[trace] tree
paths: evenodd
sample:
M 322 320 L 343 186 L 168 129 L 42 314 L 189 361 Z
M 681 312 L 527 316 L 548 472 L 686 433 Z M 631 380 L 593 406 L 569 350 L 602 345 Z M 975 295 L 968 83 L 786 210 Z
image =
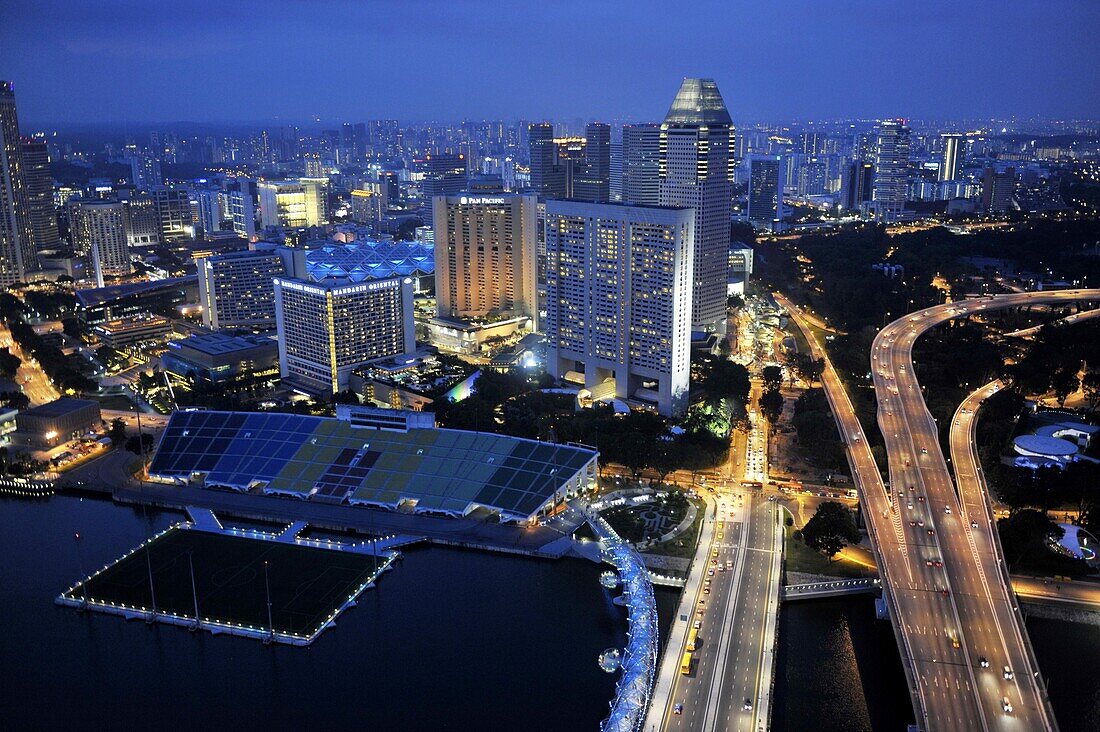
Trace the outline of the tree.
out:
M 774 426 L 779 420 L 782 413 L 784 402 L 782 395 L 778 388 L 766 390 L 761 396 L 759 400 L 759 406 L 770 424 Z
M 111 423 L 108 432 L 108 436 L 110 439 L 113 447 L 119 447 L 125 444 L 127 436 L 127 430 L 125 421 L 121 418 L 115 418 Z
M 751 385 L 748 372 L 745 366 L 711 355 L 703 355 L 692 362 L 692 374 L 695 381 L 710 397 L 719 399 L 731 397 L 739 401 L 743 404 L 747 402 Z
M 1051 374 L 1051 387 L 1060 406 L 1064 406 L 1068 396 L 1077 390 L 1080 382 L 1076 369 L 1060 369 Z
M 762 371 L 762 375 L 766 388 L 770 390 L 779 388 L 782 382 L 783 372 L 781 367 L 774 365 L 764 366 Z
M 860 535 L 849 510 L 836 501 L 827 501 L 820 504 L 814 515 L 802 529 L 802 536 L 806 545 L 825 554 L 830 559 L 847 545 L 858 543 Z
M 1081 380 L 1081 385 L 1085 398 L 1088 403 L 1090 410 L 1095 411 L 1100 403 L 1100 371 L 1088 371 Z
M 819 379 L 824 370 L 824 359 L 813 359 L 809 354 L 800 353 L 795 356 L 792 364 L 795 371 L 803 380 L 810 384 Z
M 130 452 L 141 455 L 147 454 L 153 446 L 154 440 L 152 434 L 143 431 L 140 436 L 134 435 L 128 438 L 125 443 L 125 449 Z
M 332 404 L 348 404 L 357 405 L 361 404 L 359 397 L 353 390 L 348 389 L 346 390 L 334 393 L 332 399 Z
M 6 347 L 0 350 L 0 376 L 7 378 L 11 378 L 15 377 L 16 373 L 22 362 L 19 358 L 10 352 Z

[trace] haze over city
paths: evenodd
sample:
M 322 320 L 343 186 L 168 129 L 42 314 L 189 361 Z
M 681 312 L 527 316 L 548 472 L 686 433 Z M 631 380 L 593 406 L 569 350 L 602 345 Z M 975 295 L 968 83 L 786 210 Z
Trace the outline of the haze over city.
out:
M 551 2 L 78 2 L 9 0 L 0 6 L 0 676 L 10 729 L 324 729 L 655 732 L 1096 731 L 1100 652 L 1100 262 L 1100 6 L 1092 2 Z
M 735 120 L 823 119 L 898 116 L 928 119 L 1095 117 L 1100 109 L 1100 52 L 1090 31 L 1100 27 L 1100 6 L 1087 0 L 958 3 L 947 0 L 901 4 L 862 1 L 825 4 L 808 0 L 783 3 L 705 1 L 676 5 L 647 2 L 556 2 L 552 4 L 410 0 L 375 2 L 225 2 L 198 0 L 175 5 L 142 1 L 88 3 L 77 0 L 9 0 L 0 7 L 0 59 L 6 74 L 26 88 L 21 103 L 23 119 L 32 125 L 132 121 L 303 121 L 392 116 L 411 121 L 537 117 L 651 120 L 663 113 L 662 102 L 683 76 L 706 75 L 718 79 Z

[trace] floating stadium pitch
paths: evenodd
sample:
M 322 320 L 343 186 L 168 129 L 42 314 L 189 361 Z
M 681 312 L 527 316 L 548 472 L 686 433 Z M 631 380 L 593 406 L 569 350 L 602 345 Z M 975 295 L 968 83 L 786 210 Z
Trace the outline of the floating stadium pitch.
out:
M 348 551 L 349 545 L 334 549 L 275 541 L 252 532 L 258 538 L 173 526 L 67 590 L 57 600 L 59 604 L 147 620 L 307 646 L 397 558 L 397 552 Z M 200 622 L 196 622 L 196 602 Z

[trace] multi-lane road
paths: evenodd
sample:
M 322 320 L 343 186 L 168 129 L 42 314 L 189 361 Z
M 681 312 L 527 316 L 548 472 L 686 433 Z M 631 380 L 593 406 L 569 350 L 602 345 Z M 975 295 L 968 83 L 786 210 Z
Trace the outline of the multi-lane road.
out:
M 886 326 L 875 339 L 871 364 L 878 405 L 878 420 L 889 456 L 890 492 L 885 489 L 844 389 L 830 363 L 821 379 L 849 449 L 849 458 L 864 501 L 877 560 L 888 588 L 887 596 L 921 728 L 928 729 L 1056 729 L 1000 556 L 991 515 L 979 510 L 983 497 L 964 481 L 961 503 L 938 441 L 938 432 L 913 373 L 912 344 L 923 332 L 950 319 L 991 309 L 1032 304 L 1099 300 L 1100 289 L 1047 293 L 1022 293 L 946 304 L 911 314 Z M 788 300 L 778 297 L 809 340 L 815 356 L 825 356 L 808 323 Z
M 713 518 L 706 525 L 663 656 L 646 730 L 722 730 L 763 731 L 769 726 L 783 538 L 780 515 L 775 503 L 765 498 L 760 491 L 742 486 L 741 480 L 759 480 L 767 473 L 766 424 L 758 413 L 746 438 L 734 432 L 728 471 L 711 486 L 716 494 L 706 510 Z M 693 628 L 698 636 L 688 673 L 682 673 L 681 664 Z M 753 383 L 754 396 L 758 396 L 761 384 Z

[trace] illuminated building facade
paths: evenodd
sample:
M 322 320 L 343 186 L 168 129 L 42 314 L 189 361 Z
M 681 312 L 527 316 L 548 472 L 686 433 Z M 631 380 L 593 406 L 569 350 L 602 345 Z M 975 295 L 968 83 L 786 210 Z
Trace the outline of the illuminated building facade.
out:
M 104 200 L 89 200 L 77 203 L 71 210 L 71 233 L 75 251 L 86 258 L 88 276 L 96 281 L 96 287 L 103 287 L 106 278 L 125 276 L 131 274 L 131 262 L 126 229 L 126 214 L 123 202 Z
M 231 329 L 265 329 L 275 326 L 274 278 L 286 274 L 283 257 L 273 251 L 243 251 L 205 257 L 198 262 L 198 277 L 199 295 L 204 325 L 214 330 Z
M 563 201 L 546 202 L 546 239 L 548 282 L 546 333 L 548 370 L 556 377 L 583 382 L 595 399 L 612 396 L 648 404 L 664 415 L 677 416 L 687 409 L 691 331 L 690 316 L 695 214 L 691 208 L 655 207 Z
M 38 269 L 38 260 L 32 226 L 21 153 L 20 136 L 13 85 L 8 81 L 0 81 L 0 285 L 8 285 L 25 279 L 26 274 Z
M 492 313 L 522 315 L 537 319 L 536 250 L 535 230 L 537 211 L 536 197 L 532 195 L 494 194 L 439 196 L 434 199 L 434 240 L 437 311 L 440 316 L 463 319 L 481 319 Z
M 274 286 L 281 378 L 289 385 L 312 394 L 329 394 L 348 389 L 350 372 L 369 361 L 415 351 L 415 335 L 413 319 L 413 289 L 411 279 L 402 277 L 358 283 L 327 281 L 319 283 L 276 276 Z
M 257 185 L 261 215 L 262 226 L 295 228 L 320 225 L 327 222 L 326 210 L 327 180 L 304 178 L 292 181 L 262 181 Z

